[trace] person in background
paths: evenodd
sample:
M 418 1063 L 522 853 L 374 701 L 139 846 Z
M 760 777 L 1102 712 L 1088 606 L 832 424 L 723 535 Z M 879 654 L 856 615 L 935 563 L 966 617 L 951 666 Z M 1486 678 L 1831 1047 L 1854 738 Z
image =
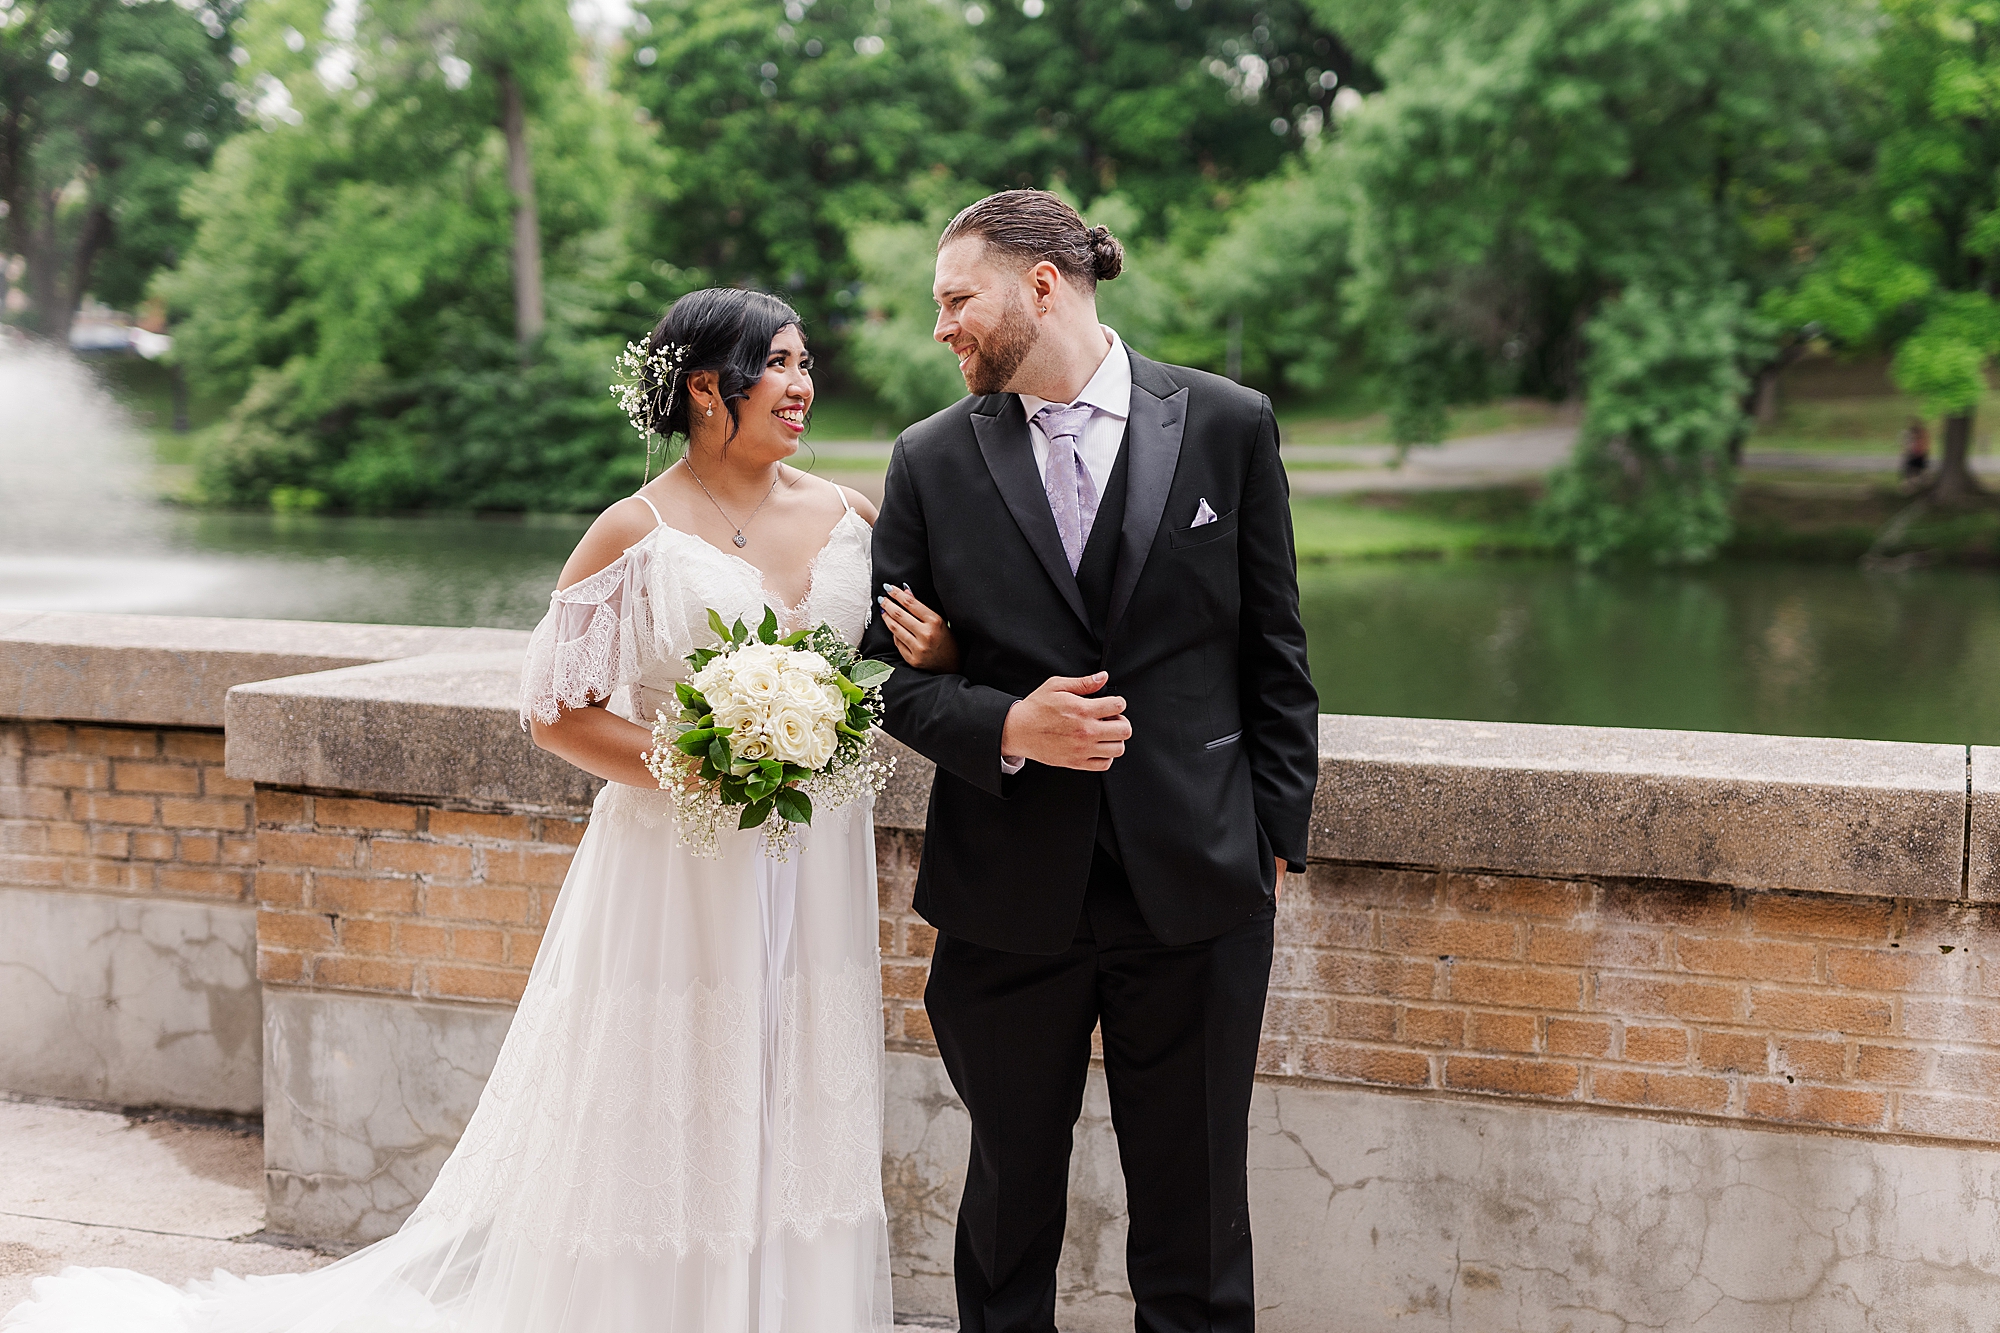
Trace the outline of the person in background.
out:
M 1927 468 L 1930 442 L 1928 428 L 1920 417 L 1912 417 L 1901 434 L 1901 448 L 1900 475 L 1904 482 L 1911 482 L 1923 475 Z

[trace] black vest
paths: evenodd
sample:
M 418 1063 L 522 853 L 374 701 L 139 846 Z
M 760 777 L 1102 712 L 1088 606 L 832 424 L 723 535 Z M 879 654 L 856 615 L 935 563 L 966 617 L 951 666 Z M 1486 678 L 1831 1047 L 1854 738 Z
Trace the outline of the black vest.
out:
M 1116 575 L 1119 540 L 1125 509 L 1127 484 L 1129 440 L 1122 441 L 1076 572 L 1076 579 L 1084 606 L 1090 617 L 1090 627 L 1101 643 L 1105 636 L 1112 586 Z
M 1119 543 L 1126 502 L 1129 444 L 1129 435 L 1122 443 L 1075 575 L 1092 630 L 1102 644 L 1106 636 L 1111 592 L 1117 569 Z M 1096 836 L 1098 846 L 1114 860 L 1123 864 L 1107 803 L 1101 801 Z

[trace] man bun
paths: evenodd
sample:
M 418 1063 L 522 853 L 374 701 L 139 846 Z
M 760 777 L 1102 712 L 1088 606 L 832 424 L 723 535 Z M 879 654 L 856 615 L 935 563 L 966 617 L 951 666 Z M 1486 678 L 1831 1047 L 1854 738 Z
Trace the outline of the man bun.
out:
M 1099 282 L 1117 278 L 1122 271 L 1124 254 L 1122 245 L 1106 227 L 1099 225 L 1089 228 L 1088 236 L 1093 259 L 1094 276 Z

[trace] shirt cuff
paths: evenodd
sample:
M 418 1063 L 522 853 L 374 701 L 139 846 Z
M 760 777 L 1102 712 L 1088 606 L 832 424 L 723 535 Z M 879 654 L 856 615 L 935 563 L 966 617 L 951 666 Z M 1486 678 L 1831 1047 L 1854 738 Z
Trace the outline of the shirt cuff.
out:
M 1000 768 L 1003 776 L 1012 776 L 1018 774 L 1025 766 L 1025 757 L 1011 757 L 1002 753 L 1000 757 Z M 1022 701 L 1017 699 L 1009 706 L 1008 715 Z M 1003 716 L 1003 733 L 1004 735 L 1005 716 Z

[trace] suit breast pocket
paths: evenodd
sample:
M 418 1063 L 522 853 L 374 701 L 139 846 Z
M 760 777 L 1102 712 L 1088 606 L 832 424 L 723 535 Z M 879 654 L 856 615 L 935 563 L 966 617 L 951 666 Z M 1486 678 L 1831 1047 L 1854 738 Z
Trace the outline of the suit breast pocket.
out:
M 1193 527 L 1175 529 L 1170 532 L 1170 544 L 1175 550 L 1201 546 L 1231 537 L 1237 531 L 1238 511 L 1233 511 L 1208 523 Z

